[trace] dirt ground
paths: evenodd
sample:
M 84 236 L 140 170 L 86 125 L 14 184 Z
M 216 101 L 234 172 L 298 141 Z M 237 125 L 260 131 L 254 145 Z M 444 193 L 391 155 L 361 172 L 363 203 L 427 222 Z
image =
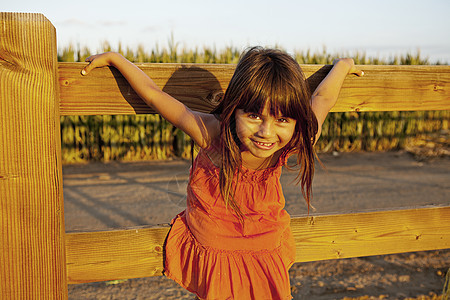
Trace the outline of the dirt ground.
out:
M 66 228 L 67 232 L 117 229 L 142 225 L 167 223 L 184 208 L 189 161 L 178 160 L 166 162 L 98 163 L 63 166 Z M 448 155 L 424 159 L 406 152 L 387 152 L 383 153 L 371 153 L 325 154 L 319 156 L 326 169 L 317 166 L 314 184 L 314 213 L 344 213 L 434 205 L 450 205 L 450 160 Z M 441 294 L 447 271 L 450 267 L 450 250 L 444 250 L 293 264 L 290 273 L 293 299 L 402 299 L 413 298 L 432 299 Z M 75 285 L 69 285 L 69 299 L 195 299 L 192 295 L 164 276 Z M 283 170 L 282 180 L 286 201 L 286 208 L 292 216 L 305 214 L 307 210 L 298 187 L 291 184 L 296 174 Z

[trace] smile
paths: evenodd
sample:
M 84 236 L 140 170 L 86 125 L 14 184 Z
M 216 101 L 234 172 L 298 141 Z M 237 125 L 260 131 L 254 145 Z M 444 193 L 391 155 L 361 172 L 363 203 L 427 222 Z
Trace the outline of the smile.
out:
M 259 148 L 267 150 L 269 150 L 276 144 L 274 143 L 265 143 L 253 140 L 252 140 L 255 145 Z

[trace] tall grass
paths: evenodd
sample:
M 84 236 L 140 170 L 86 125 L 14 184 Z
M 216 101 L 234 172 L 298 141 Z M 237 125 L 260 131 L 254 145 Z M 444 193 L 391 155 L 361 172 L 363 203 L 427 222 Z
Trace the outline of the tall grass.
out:
M 61 117 L 62 143 L 63 162 L 68 163 L 92 160 L 102 161 L 119 160 L 132 160 L 167 159 L 175 157 L 190 158 L 190 138 L 158 115 L 134 115 L 130 116 L 118 115 L 116 116 L 71 116 Z M 419 112 L 360 112 L 330 113 L 323 126 L 322 136 L 317 145 L 318 152 L 343 151 L 382 151 L 400 149 L 411 139 L 427 136 L 437 131 L 449 129 L 450 111 L 423 111 Z M 181 49 L 172 37 L 169 41 L 169 47 L 162 48 L 157 45 L 150 51 L 146 51 L 141 45 L 134 50 L 119 44 L 115 50 L 105 41 L 102 51 L 118 51 L 132 62 L 151 63 L 237 63 L 241 52 L 236 48 L 228 47 L 219 51 L 213 48 Z M 293 55 L 300 64 L 331 64 L 334 58 L 342 56 L 352 56 L 357 64 L 391 64 L 418 65 L 429 64 L 428 59 L 421 57 L 420 52 L 416 54 L 407 54 L 386 59 L 367 57 L 365 53 L 345 53 L 329 54 L 325 51 L 312 53 L 310 49 Z M 59 51 L 58 59 L 65 62 L 84 61 L 92 52 L 87 48 L 75 47 L 70 45 Z

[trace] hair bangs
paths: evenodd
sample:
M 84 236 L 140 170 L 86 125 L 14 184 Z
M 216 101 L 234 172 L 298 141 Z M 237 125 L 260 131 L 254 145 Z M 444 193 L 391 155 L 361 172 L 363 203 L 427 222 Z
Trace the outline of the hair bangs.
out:
M 282 74 L 277 74 L 277 72 L 268 72 L 264 74 L 266 72 L 261 72 L 254 79 L 253 84 L 249 84 L 247 89 L 240 98 L 237 108 L 242 109 L 246 112 L 262 113 L 267 104 L 271 115 L 278 117 L 281 116 L 296 119 L 298 119 L 299 96 L 301 97 L 297 91 L 297 89 L 290 84 L 291 81 L 283 78 Z
M 267 101 L 267 105 L 269 105 L 269 110 L 271 115 L 279 117 L 279 116 L 291 118 L 297 120 L 299 115 L 299 95 L 294 87 L 290 85 L 288 81 L 280 79 L 277 83 L 273 84 L 271 91 L 271 96 Z

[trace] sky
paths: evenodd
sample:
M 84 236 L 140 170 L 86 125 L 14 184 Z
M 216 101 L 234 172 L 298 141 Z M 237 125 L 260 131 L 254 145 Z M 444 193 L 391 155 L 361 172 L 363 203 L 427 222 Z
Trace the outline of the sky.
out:
M 6 12 L 42 12 L 56 28 L 59 50 L 71 44 L 75 47 L 87 47 L 93 52 L 101 51 L 103 42 L 108 41 L 115 50 L 120 42 L 125 47 L 134 48 L 141 44 L 148 53 L 158 44 L 159 48 L 168 47 L 171 35 L 180 48 L 194 49 L 213 48 L 220 50 L 230 46 L 243 50 L 249 46 L 259 45 L 271 47 L 280 47 L 290 52 L 311 50 L 313 52 L 321 52 L 325 49 L 330 54 L 340 53 L 349 56 L 357 52 L 380 58 L 389 58 L 407 53 L 416 54 L 419 50 L 422 58 L 428 58 L 430 62 L 450 62 L 450 0 L 379 0 L 375 1 L 333 0 L 310 1 L 260 0 L 230 0 L 226 1 L 200 0 L 119 1 L 89 0 L 66 1 L 46 0 L 13 0 L 2 3 L 0 10 Z

